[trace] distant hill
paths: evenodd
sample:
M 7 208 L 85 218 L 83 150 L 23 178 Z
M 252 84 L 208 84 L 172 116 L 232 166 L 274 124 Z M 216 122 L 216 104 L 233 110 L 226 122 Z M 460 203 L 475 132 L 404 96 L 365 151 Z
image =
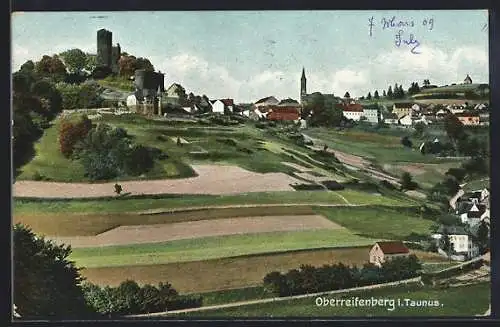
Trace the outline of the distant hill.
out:
M 457 84 L 455 85 L 450 85 L 439 87 L 423 89 L 417 94 L 416 94 L 411 97 L 415 100 L 436 99 L 450 99 L 473 100 L 489 100 L 489 88 L 488 84 Z

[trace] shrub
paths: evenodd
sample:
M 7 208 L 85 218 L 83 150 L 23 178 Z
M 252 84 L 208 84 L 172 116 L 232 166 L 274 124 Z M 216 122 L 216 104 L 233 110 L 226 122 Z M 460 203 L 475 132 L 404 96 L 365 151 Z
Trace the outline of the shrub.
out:
M 139 145 L 132 144 L 130 140 L 123 136 L 127 135 L 126 131 L 122 129 L 112 129 L 109 125 L 101 124 L 89 132 L 85 139 L 75 148 L 75 158 L 79 159 L 84 167 L 86 176 L 92 180 L 108 180 L 124 174 L 137 175 L 144 173 L 153 168 L 155 156 L 161 157 L 161 151 L 149 148 Z
M 450 168 L 445 174 L 453 177 L 458 181 L 460 182 L 463 181 L 466 175 L 466 170 L 463 168 Z
M 215 140 L 217 141 L 217 142 L 232 146 L 237 146 L 237 142 L 232 139 L 227 138 L 221 139 L 219 138 Z
M 292 187 L 296 190 L 324 190 L 324 188 L 322 185 L 316 184 L 291 184 Z
M 68 120 L 63 120 L 61 123 L 59 133 L 59 138 L 60 150 L 63 155 L 68 158 L 72 155 L 76 144 L 84 139 L 92 128 L 92 124 L 90 120 L 86 115 L 81 115 L 79 121 L 75 123 Z
M 329 190 L 335 191 L 336 190 L 343 190 L 345 187 L 341 184 L 335 181 L 322 181 L 321 183 Z
M 371 264 L 366 264 L 360 269 L 354 266 L 350 267 L 340 263 L 317 268 L 312 266 L 303 265 L 298 269 L 293 269 L 284 274 L 277 272 L 271 272 L 265 276 L 263 281 L 265 289 L 278 296 L 286 296 L 327 291 L 380 283 L 416 277 L 421 269 L 421 265 L 416 256 L 412 255 L 408 257 L 395 258 L 384 263 L 380 268 Z

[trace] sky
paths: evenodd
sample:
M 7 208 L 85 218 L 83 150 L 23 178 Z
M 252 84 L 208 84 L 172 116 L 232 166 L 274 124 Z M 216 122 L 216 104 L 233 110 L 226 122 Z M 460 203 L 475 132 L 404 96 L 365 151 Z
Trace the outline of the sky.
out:
M 484 10 L 448 10 L 444 11 L 238 11 L 144 12 L 16 12 L 12 18 L 12 71 L 17 71 L 26 60 L 38 61 L 45 54 L 52 55 L 75 47 L 90 53 L 96 53 L 96 31 L 103 28 L 113 32 L 113 44 L 119 43 L 123 51 L 136 56 L 148 58 L 156 69 L 165 73 L 165 87 L 175 82 L 184 86 L 188 93 L 205 94 L 210 98 L 231 98 L 240 103 L 248 103 L 272 95 L 278 98 L 299 98 L 301 71 L 305 68 L 308 92 L 333 93 L 342 97 L 347 90 L 353 97 L 366 96 L 369 91 L 388 89 L 388 85 L 401 84 L 406 90 L 414 80 L 421 85 L 424 79 L 429 79 L 432 84 L 443 85 L 462 82 L 468 73 L 475 83 L 489 83 L 488 12 Z

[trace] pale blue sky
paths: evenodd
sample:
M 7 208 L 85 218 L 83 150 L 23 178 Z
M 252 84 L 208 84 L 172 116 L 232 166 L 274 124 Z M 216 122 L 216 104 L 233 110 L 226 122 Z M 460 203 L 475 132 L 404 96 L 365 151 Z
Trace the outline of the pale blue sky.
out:
M 426 79 L 438 84 L 449 84 L 463 81 L 467 72 L 475 82 L 488 82 L 488 32 L 484 28 L 489 18 L 485 10 L 457 11 L 272 11 L 136 12 L 38 12 L 14 13 L 12 21 L 12 34 L 13 72 L 28 59 L 39 60 L 44 53 L 50 55 L 75 47 L 92 53 L 96 53 L 96 31 L 103 27 L 113 32 L 113 43 L 119 43 L 124 51 L 137 56 L 149 58 L 155 67 L 166 74 L 166 86 L 173 82 L 181 83 L 187 90 L 213 98 L 226 97 L 234 98 L 238 102 L 250 102 L 269 95 L 298 98 L 300 73 L 304 65 L 308 81 L 308 92 L 317 91 L 342 95 L 348 90 L 353 96 L 365 95 L 369 91 L 387 89 L 389 84 L 402 83 L 406 89 L 411 82 Z M 403 39 L 408 39 L 411 32 L 419 43 L 419 54 L 412 54 L 408 45 L 395 46 L 395 38 L 398 28 L 383 29 L 381 20 L 394 16 L 398 20 L 413 21 L 415 26 L 404 28 Z M 368 19 L 373 16 L 375 25 L 370 38 Z M 433 19 L 433 29 L 423 26 L 424 19 Z

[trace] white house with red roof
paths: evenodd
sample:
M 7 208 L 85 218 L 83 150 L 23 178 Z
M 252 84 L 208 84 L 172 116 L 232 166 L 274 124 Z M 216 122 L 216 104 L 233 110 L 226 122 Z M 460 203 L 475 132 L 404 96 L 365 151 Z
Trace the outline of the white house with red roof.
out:
M 369 252 L 369 262 L 375 265 L 380 266 L 385 262 L 392 259 L 396 257 L 407 257 L 410 253 L 409 249 L 405 246 L 403 242 L 399 241 L 380 241 L 373 245 Z
M 355 121 L 359 121 L 364 114 L 364 112 L 363 108 L 361 104 L 353 103 L 350 103 L 342 105 L 343 115 L 346 119 L 347 119 Z

